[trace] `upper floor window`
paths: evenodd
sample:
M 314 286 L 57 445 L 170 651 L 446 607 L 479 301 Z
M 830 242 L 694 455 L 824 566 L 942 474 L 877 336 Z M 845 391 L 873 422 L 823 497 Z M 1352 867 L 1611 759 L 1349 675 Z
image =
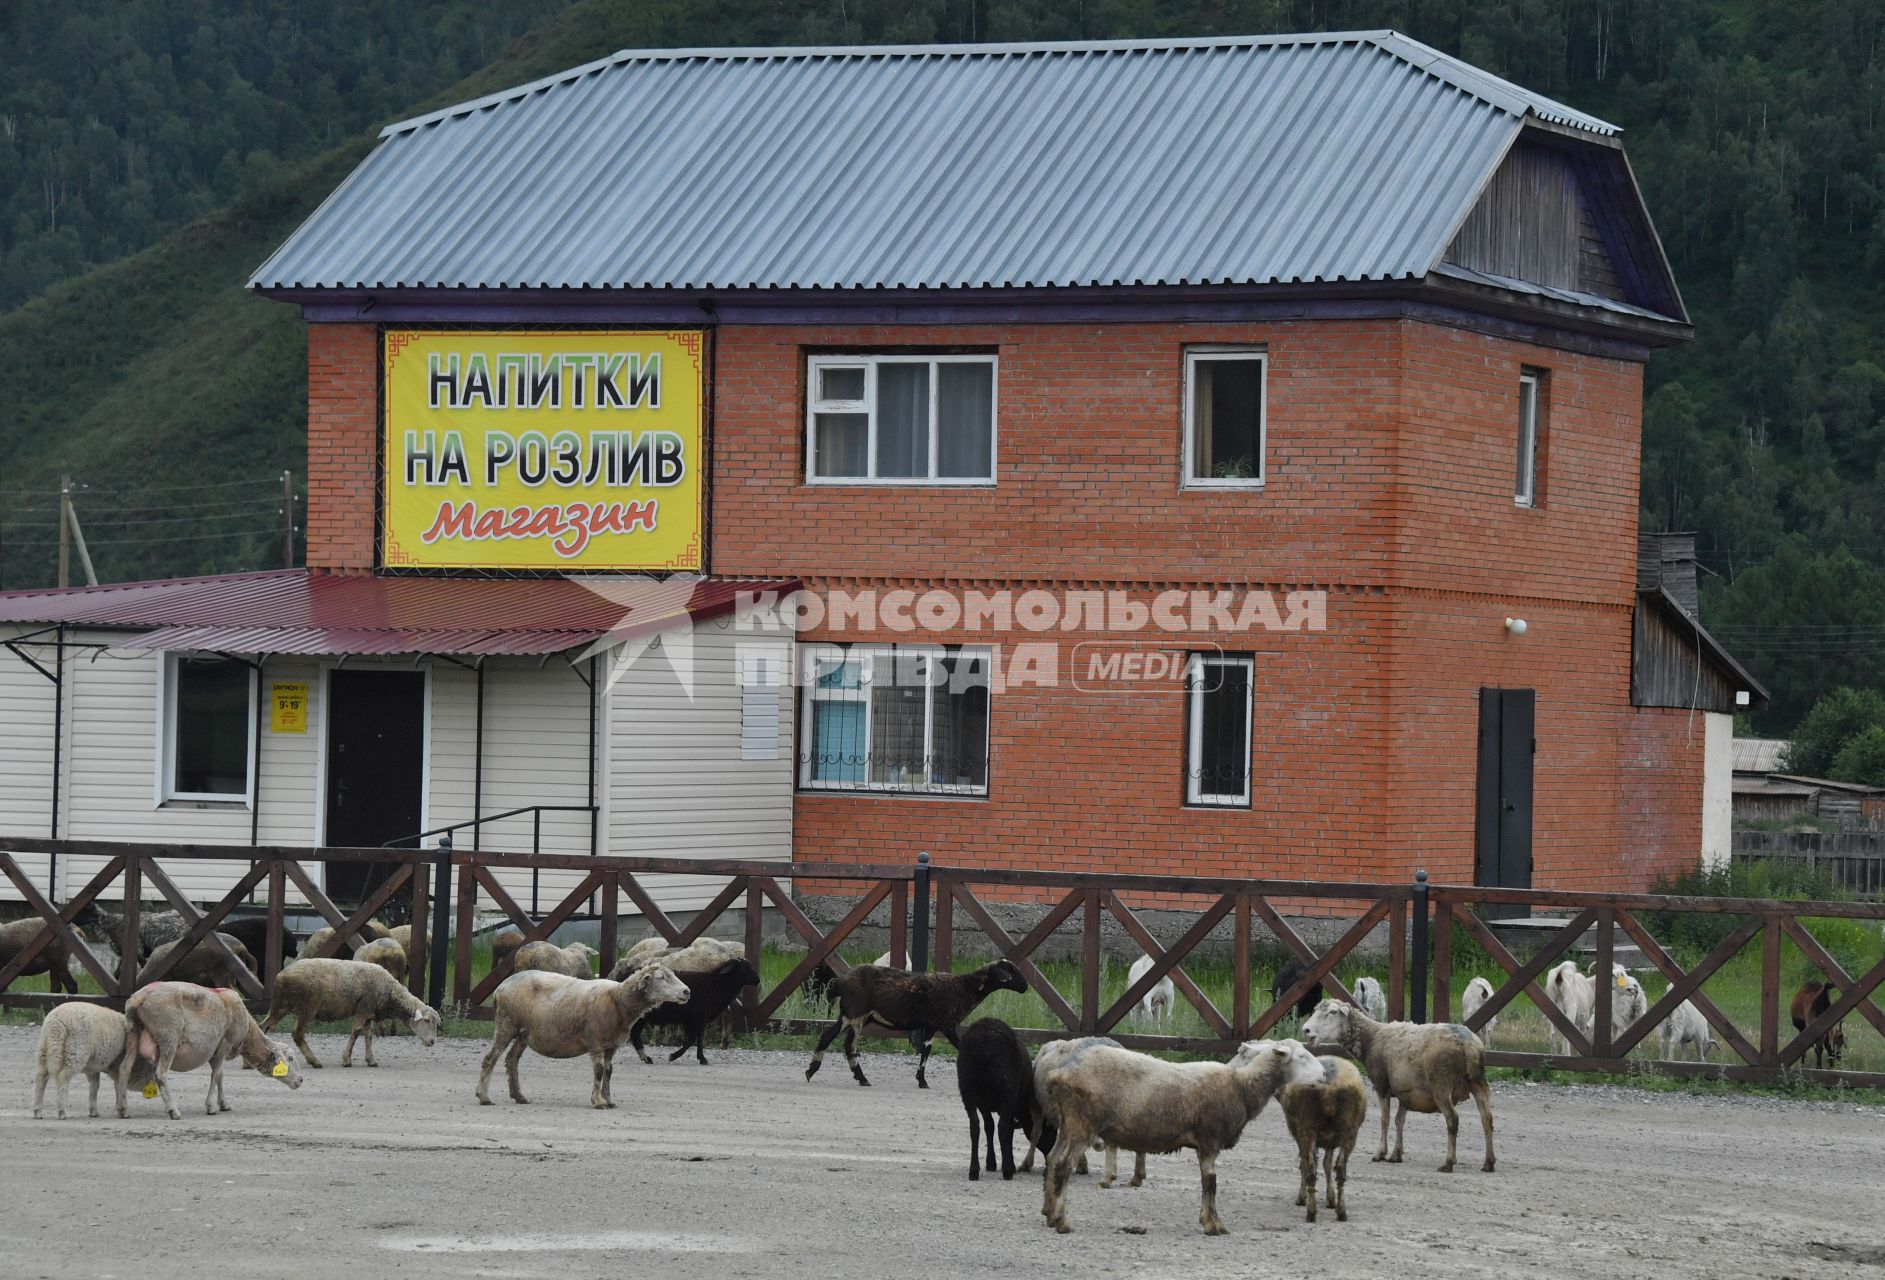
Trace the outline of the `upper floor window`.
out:
M 1190 348 L 1185 354 L 1185 485 L 1195 487 L 1261 486 L 1265 477 L 1266 353 L 1259 348 Z
M 1517 458 L 1515 488 L 1515 503 L 1522 507 L 1536 506 L 1542 394 L 1544 379 L 1541 370 L 1527 369 L 1521 372 L 1519 383 L 1519 408 L 1517 430 Z
M 249 800 L 256 711 L 254 674 L 245 663 L 226 659 L 200 658 L 164 654 L 163 709 L 160 745 L 160 800 L 241 801 Z
M 903 791 L 936 794 L 983 795 L 988 789 L 989 649 L 924 646 L 806 645 L 801 649 L 804 708 L 800 782 L 806 789 Z
M 994 479 L 996 359 L 993 355 L 821 355 L 810 357 L 808 370 L 807 479 L 819 483 L 961 484 L 990 482 Z

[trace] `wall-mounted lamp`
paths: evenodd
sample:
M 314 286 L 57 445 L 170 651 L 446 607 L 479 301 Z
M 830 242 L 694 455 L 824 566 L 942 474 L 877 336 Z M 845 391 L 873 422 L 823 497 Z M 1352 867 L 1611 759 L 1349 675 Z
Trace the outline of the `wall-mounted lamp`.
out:
M 1504 619 L 1504 627 L 1513 635 L 1524 635 L 1528 629 L 1528 622 L 1522 618 L 1508 617 Z
M 1751 701 L 1751 695 L 1749 690 L 1737 690 L 1735 696 L 1735 705 L 1738 707 L 1745 707 L 1750 705 Z

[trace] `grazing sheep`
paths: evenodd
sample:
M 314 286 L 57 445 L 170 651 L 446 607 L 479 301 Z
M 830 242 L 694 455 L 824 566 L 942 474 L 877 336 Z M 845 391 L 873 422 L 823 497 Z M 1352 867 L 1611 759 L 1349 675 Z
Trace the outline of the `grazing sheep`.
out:
M 843 1052 L 859 1086 L 869 1086 L 857 1053 L 857 1042 L 865 1027 L 872 1023 L 891 1029 L 911 1032 L 921 1042 L 917 1080 L 919 1088 L 928 1088 L 925 1071 L 933 1037 L 938 1031 L 959 1050 L 958 1024 L 996 989 L 1023 992 L 1028 988 L 1018 969 L 1008 960 L 1000 960 L 966 974 L 913 973 L 867 965 L 856 967 L 835 982 L 839 1017 L 821 1036 L 805 1074 L 809 1081 L 820 1068 L 825 1051 L 842 1030 L 845 1037 Z
M 515 951 L 513 959 L 513 972 L 540 971 L 560 974 L 564 976 L 587 979 L 595 976 L 592 958 L 598 954 L 595 949 L 582 942 L 573 943 L 564 948 L 546 941 L 526 942 Z
M 1484 1172 L 1494 1172 L 1493 1121 L 1481 1043 L 1468 1029 L 1457 1024 L 1382 1023 L 1343 1002 L 1324 1000 L 1304 1025 L 1304 1038 L 1311 1046 L 1336 1046 L 1358 1062 L 1381 1102 L 1381 1144 L 1374 1161 L 1401 1162 L 1407 1110 L 1430 1114 L 1437 1111 L 1445 1117 L 1448 1135 L 1447 1157 L 1440 1172 L 1454 1171 L 1459 1117 L 1454 1105 L 1471 1095 L 1477 1105 L 1485 1138 Z M 1397 1101 L 1394 1155 L 1387 1154 L 1388 1098 Z
M 704 1032 L 708 1024 L 721 1016 L 745 988 L 758 985 L 761 980 L 759 973 L 744 959 L 730 957 L 713 969 L 705 971 L 675 971 L 691 994 L 685 1002 L 656 1005 L 631 1029 L 630 1040 L 640 1060 L 648 1064 L 651 1060 L 643 1049 L 641 1035 L 645 1027 L 670 1025 L 682 1027 L 682 1043 L 667 1059 L 676 1062 L 692 1046 L 700 1065 L 707 1065 L 703 1046 Z
M 285 966 L 276 979 L 269 1010 L 261 1026 L 265 1032 L 291 1013 L 297 1018 L 291 1037 L 311 1068 L 320 1069 L 323 1064 L 315 1057 L 305 1038 L 306 1025 L 319 1020 L 350 1019 L 350 1033 L 341 1058 L 342 1068 L 350 1067 L 355 1041 L 364 1034 L 366 1066 L 377 1067 L 373 1054 L 373 1023 L 381 1018 L 408 1021 L 422 1045 L 434 1045 L 441 1024 L 438 1013 L 409 993 L 393 976 L 377 964 L 330 958 L 306 958 Z
M 1827 983 L 1809 980 L 1801 985 L 1791 1003 L 1791 1020 L 1797 1031 L 1803 1031 L 1809 1022 L 1823 1013 L 1838 999 L 1838 992 Z M 1835 1022 L 1812 1046 L 1815 1058 L 1815 1070 L 1829 1063 L 1836 1068 L 1845 1046 L 1843 1023 Z
M 316 930 L 301 946 L 296 954 L 296 959 L 315 958 L 318 951 L 332 940 L 337 930 L 330 926 Z M 390 936 L 391 931 L 387 926 L 376 920 L 368 920 L 357 932 L 369 941 Z M 344 945 L 337 958 L 348 958 L 351 954 Z
M 191 983 L 207 987 L 239 986 L 238 977 L 230 962 L 215 954 L 205 942 L 199 944 L 184 955 L 165 976 L 166 980 Z M 149 959 L 140 970 L 137 981 L 140 986 L 149 984 L 153 979 L 157 966 L 171 955 L 183 942 L 180 938 L 159 944 L 151 953 Z M 252 974 L 259 968 L 249 950 L 233 935 L 218 933 L 218 937 L 245 969 Z
M 1001 1178 L 1011 1181 L 1015 1172 L 1013 1138 L 1017 1129 L 1029 1135 L 1030 1148 L 1023 1170 L 1030 1168 L 1035 1144 L 1050 1148 L 1054 1140 L 1052 1126 L 1045 1126 L 1037 1096 L 1032 1065 L 1018 1036 L 1010 1025 L 997 1018 L 982 1018 L 962 1030 L 958 1054 L 957 1079 L 959 1094 L 968 1118 L 971 1138 L 970 1181 L 979 1180 L 978 1137 L 985 1130 L 986 1168 L 995 1173 L 997 1119 L 1000 1123 Z
M 399 983 L 404 984 L 408 975 L 408 959 L 405 949 L 392 937 L 375 939 L 355 952 L 352 958 L 355 962 L 375 964 L 384 969 Z
M 1709 1050 L 1718 1046 L 1708 1022 L 1692 1002 L 1684 1000 L 1671 1012 L 1658 1029 L 1660 1048 L 1659 1056 L 1665 1060 L 1675 1060 L 1673 1051 L 1687 1044 L 1694 1044 L 1696 1061 L 1704 1061 Z
M 1289 1131 L 1298 1145 L 1300 1184 L 1295 1204 L 1306 1207 L 1306 1220 L 1313 1223 L 1317 1219 L 1316 1155 L 1321 1152 L 1328 1208 L 1336 1209 L 1337 1221 L 1346 1221 L 1345 1185 L 1347 1165 L 1368 1109 L 1368 1091 L 1356 1066 L 1346 1058 L 1323 1056 L 1318 1059 L 1323 1077 L 1317 1084 L 1292 1084 L 1283 1089 L 1278 1101 Z M 1232 1064 L 1237 1066 L 1243 1059 L 1242 1050 Z
M 127 1040 L 118 1068 L 118 1092 L 121 1116 L 126 1114 L 124 1102 L 133 1070 L 142 1059 L 154 1063 L 153 1079 L 170 1119 L 182 1118 L 167 1089 L 171 1070 L 190 1071 L 208 1061 L 212 1073 L 205 1103 L 206 1114 L 230 1110 L 223 1095 L 223 1060 L 238 1054 L 246 1067 L 283 1082 L 291 1089 L 299 1088 L 302 1080 L 283 1047 L 268 1040 L 235 992 L 209 989 L 193 984 L 167 981 L 150 984 L 132 996 L 126 1003 Z
M 403 924 L 390 929 L 388 935 L 392 940 L 398 943 L 410 963 L 412 942 L 411 938 L 412 930 L 412 924 Z
M 43 1097 L 49 1077 L 57 1088 L 57 1118 L 65 1119 L 69 1080 L 74 1073 L 84 1073 L 89 1083 L 89 1116 L 97 1118 L 100 1075 L 112 1076 L 117 1092 L 117 1105 L 120 1116 L 128 1115 L 126 1085 L 116 1081 L 129 1027 L 123 1014 L 104 1005 L 73 1001 L 55 1007 L 45 1018 L 36 1052 L 33 1119 L 43 1118 Z
M 492 958 L 493 971 L 525 943 L 525 939 L 522 933 L 513 929 L 497 933 L 491 940 Z
M 1142 997 L 1137 1006 L 1138 1014 L 1160 1020 L 1169 1019 L 1175 1006 L 1175 987 L 1169 976 L 1164 976 Z M 1137 983 L 1153 966 L 1153 960 L 1148 956 L 1143 955 L 1129 967 L 1128 988 Z
M 1033 1065 L 1036 1099 L 1043 1115 L 1043 1134 L 1038 1138 L 1030 1134 L 1030 1145 L 1020 1168 L 1024 1171 L 1031 1170 L 1037 1145 L 1045 1161 L 1054 1144 L 1058 1121 L 1053 1115 L 1044 1084 L 1047 1075 L 1061 1066 L 1080 1048 L 1094 1044 L 1120 1048 L 1118 1042 L 1110 1037 L 1093 1036 L 1066 1040 L 1050 1041 L 1037 1050 Z M 1105 1153 L 1105 1174 L 1099 1185 L 1107 1190 L 1116 1183 L 1118 1147 L 1112 1144 L 1102 1143 Z M 1129 1185 L 1136 1188 L 1144 1183 L 1146 1174 L 1145 1152 L 1139 1150 L 1135 1154 L 1135 1170 Z M 1075 1172 L 1081 1175 L 1088 1174 L 1087 1151 L 1083 1149 L 1074 1154 Z
M 1323 1072 L 1315 1057 L 1294 1040 L 1252 1043 L 1240 1050 L 1241 1066 L 1207 1062 L 1174 1064 L 1116 1047 L 1090 1044 L 1076 1050 L 1045 1076 L 1045 1099 L 1062 1126 L 1045 1171 L 1042 1212 L 1048 1224 L 1063 1234 L 1071 1229 L 1067 1219 L 1066 1189 L 1075 1154 L 1096 1138 L 1130 1150 L 1165 1152 L 1187 1147 L 1197 1152 L 1201 1179 L 1200 1223 L 1208 1235 L 1227 1234 L 1216 1208 L 1216 1158 L 1235 1145 L 1246 1126 L 1280 1089 L 1290 1084 L 1319 1082 Z
M 1353 1002 L 1371 1017 L 1378 1021 L 1386 1021 L 1387 1005 L 1385 994 L 1378 980 L 1370 976 L 1364 976 L 1357 979 L 1352 988 Z
M 687 985 L 667 966 L 658 962 L 636 972 L 624 981 L 575 978 L 539 970 L 513 974 L 496 988 L 493 1042 L 482 1061 L 475 1095 L 480 1103 L 489 1106 L 488 1079 L 501 1053 L 505 1058 L 510 1098 L 520 1104 L 528 1102 L 521 1092 L 517 1067 L 526 1047 L 549 1058 L 564 1059 L 587 1053 L 592 1059 L 592 1107 L 614 1108 L 610 1093 L 614 1054 L 648 1010 L 664 1003 L 683 1003 L 691 999 Z
M 611 968 L 609 978 L 619 982 L 651 963 L 660 962 L 677 972 L 707 972 L 731 959 L 746 960 L 746 952 L 743 943 L 703 937 L 684 947 L 676 947 L 659 938 L 645 939 L 637 944 Z
M 22 970 L 20 976 L 48 974 L 51 991 L 78 994 L 78 984 L 71 971 L 71 961 L 62 938 L 54 936 Z M 38 936 L 45 923 L 37 915 L 0 925 L 0 968 L 10 963 Z
M 1281 969 L 1272 983 L 1270 993 L 1273 1005 L 1281 1000 L 1282 996 L 1308 973 L 1309 966 L 1298 959 L 1292 959 Z M 1298 1019 L 1307 1018 L 1315 1009 L 1323 997 L 1319 987 L 1312 987 L 1297 1000 L 1295 1011 Z
M 1466 985 L 1461 1000 L 1463 1018 L 1469 1020 L 1494 994 L 1494 988 L 1490 981 L 1482 976 L 1476 976 Z M 1488 1018 L 1477 1034 L 1484 1048 L 1489 1050 L 1492 1046 L 1492 1037 L 1498 1020 L 1496 1015 Z

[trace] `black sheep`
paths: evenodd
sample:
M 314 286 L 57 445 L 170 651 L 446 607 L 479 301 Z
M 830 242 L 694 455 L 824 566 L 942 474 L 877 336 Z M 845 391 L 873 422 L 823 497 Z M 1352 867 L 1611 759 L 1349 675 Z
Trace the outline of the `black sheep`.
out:
M 262 915 L 228 916 L 217 930 L 240 940 L 256 961 L 258 977 L 261 973 L 260 966 L 265 965 L 268 933 L 267 917 Z M 284 928 L 279 931 L 281 962 L 284 966 L 295 959 L 297 946 L 293 935 Z
M 1278 974 L 1271 987 L 1270 992 L 1273 1004 L 1280 1000 L 1284 994 L 1307 974 L 1309 967 L 1300 960 L 1292 959 Z M 1319 985 L 1312 987 L 1297 1000 L 1296 1012 L 1298 1019 L 1305 1019 L 1312 1014 L 1323 996 Z
M 668 1057 L 670 1062 L 677 1060 L 692 1046 L 701 1065 L 707 1065 L 703 1047 L 704 1029 L 731 1005 L 743 989 L 759 984 L 761 977 L 745 959 L 729 959 L 712 970 L 699 972 L 677 972 L 676 976 L 689 988 L 690 996 L 685 1003 L 656 1005 L 631 1028 L 630 1041 L 643 1063 L 652 1061 L 643 1049 L 641 1035 L 643 1028 L 658 1025 L 676 1025 L 683 1029 L 682 1044 Z
M 966 974 L 916 973 L 871 965 L 858 965 L 833 983 L 838 1005 L 838 1019 L 822 1034 L 805 1074 L 808 1081 L 819 1071 L 824 1053 L 841 1031 L 845 1033 L 844 1051 L 854 1077 L 861 1086 L 869 1086 L 857 1055 L 857 1040 L 866 1026 L 872 1023 L 894 1030 L 908 1031 L 921 1041 L 917 1080 L 920 1088 L 928 1088 L 925 1073 L 933 1035 L 939 1032 L 957 1049 L 961 1048 L 956 1028 L 985 998 L 997 990 L 1024 992 L 1028 988 L 1018 969 L 1009 961 L 1001 960 Z
M 1013 1136 L 1018 1128 L 1043 1150 L 1051 1149 L 1056 1135 L 1052 1127 L 1046 1124 L 1037 1100 L 1032 1064 L 1015 1030 L 998 1018 L 983 1018 L 965 1028 L 959 1037 L 957 1073 L 958 1090 L 968 1117 L 971 1139 L 970 1180 L 979 1180 L 981 1168 L 978 1158 L 979 1135 L 985 1130 L 986 1169 L 995 1172 L 996 1120 L 1000 1121 L 1001 1176 L 1011 1181 L 1016 1169 L 1013 1152 Z M 1022 1167 L 1025 1172 L 1032 1164 L 1032 1153 Z

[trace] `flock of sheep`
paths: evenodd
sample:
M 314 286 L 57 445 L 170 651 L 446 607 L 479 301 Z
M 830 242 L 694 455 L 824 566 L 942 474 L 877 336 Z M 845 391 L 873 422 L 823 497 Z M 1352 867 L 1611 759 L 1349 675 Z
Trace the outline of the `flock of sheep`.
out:
M 888 955 L 838 976 L 823 966 L 809 987 L 836 1011 L 804 1073 L 809 1082 L 839 1035 L 854 1081 L 868 1087 L 857 1042 L 869 1026 L 907 1033 L 918 1051 L 917 1082 L 924 1089 L 932 1038 L 940 1033 L 958 1052 L 957 1084 L 970 1126 L 970 1179 L 986 1171 L 1014 1176 L 1014 1134 L 1030 1139 L 1021 1171 L 1044 1153 L 1042 1216 L 1053 1229 L 1066 1233 L 1069 1175 L 1084 1171 L 1089 1150 L 1105 1151 L 1104 1187 L 1114 1184 L 1119 1150 L 1135 1153 L 1134 1187 L 1144 1180 L 1146 1154 L 1194 1150 L 1201 1179 L 1200 1224 L 1208 1235 L 1226 1232 L 1216 1207 L 1216 1161 L 1274 1098 L 1298 1150 L 1298 1205 L 1316 1220 L 1319 1175 L 1326 1204 L 1345 1222 L 1347 1166 L 1374 1094 L 1381 1118 L 1376 1162 L 1401 1162 L 1407 1111 L 1444 1116 L 1448 1138 L 1443 1173 L 1455 1169 L 1460 1103 L 1473 1099 L 1485 1138 L 1484 1172 L 1494 1171 L 1493 1121 L 1484 1063 L 1497 1020 L 1476 1034 L 1463 1025 L 1388 1022 L 1380 982 L 1364 977 L 1354 984 L 1355 1003 L 1306 997 L 1298 1004 L 1302 1039 L 1250 1040 L 1227 1062 L 1172 1063 L 1124 1048 L 1105 1036 L 1048 1042 L 1030 1060 L 1017 1031 L 997 1018 L 967 1019 L 994 991 L 1026 991 L 1021 971 L 1004 959 L 966 973 L 914 973 L 892 966 Z M 288 1050 L 266 1033 L 292 1014 L 292 1039 L 310 1068 L 322 1067 L 304 1037 L 308 1022 L 345 1020 L 350 1028 L 340 1065 L 350 1067 L 357 1040 L 372 1067 L 374 1029 L 404 1023 L 427 1046 L 437 1039 L 440 1015 L 406 990 L 408 936 L 373 924 L 377 937 L 349 959 L 315 958 L 332 931 L 317 932 L 278 975 L 266 1017 L 258 1024 L 235 992 L 213 987 L 222 960 L 203 951 L 184 958 L 179 979 L 149 983 L 129 999 L 123 1013 L 75 1001 L 48 1013 L 37 1052 L 33 1115 L 42 1117 L 46 1084 L 54 1083 L 62 1120 L 71 1077 L 87 1076 L 93 1117 L 102 1077 L 113 1078 L 120 1117 L 134 1084 L 180 1119 L 168 1087 L 171 1072 L 211 1067 L 205 1113 L 223 1110 L 224 1061 L 232 1059 L 294 1089 L 302 1082 Z M 641 1036 L 651 1025 L 678 1027 L 681 1043 L 670 1061 L 692 1049 L 703 1064 L 705 1030 L 759 977 L 739 943 L 706 938 L 678 948 L 656 938 L 636 944 L 604 978 L 592 978 L 594 950 L 581 943 L 560 947 L 510 934 L 494 949 L 514 970 L 495 990 L 493 1039 L 481 1063 L 475 1097 L 489 1105 L 488 1080 L 502 1056 L 512 1101 L 525 1104 L 518 1069 L 526 1048 L 548 1058 L 591 1057 L 593 1107 L 608 1108 L 614 1055 L 627 1042 L 648 1063 Z M 1595 1010 L 1596 979 L 1568 960 L 1550 973 L 1546 992 L 1572 1020 L 1587 1030 Z M 1705 1020 L 1686 1001 L 1662 1027 L 1664 1053 L 1693 1042 L 1700 1057 L 1712 1043 Z M 1641 984 L 1618 965 L 1611 1008 L 1619 1033 L 1648 1010 Z M 182 918 L 153 912 L 139 940 L 154 958 L 183 935 Z M 267 944 L 245 920 L 219 936 L 238 958 Z M 1175 993 L 1165 978 L 1143 998 L 1141 1013 L 1169 1017 Z M 1801 990 L 1795 1022 L 1824 1010 L 1830 992 Z M 1462 1002 L 1468 1018 L 1493 994 L 1490 982 L 1474 978 Z M 1278 975 L 1273 998 L 1298 984 L 1305 971 L 1295 965 Z M 1143 958 L 1131 968 L 1135 984 L 1152 962 Z M 1389 1153 L 1390 1102 L 1396 1131 Z

